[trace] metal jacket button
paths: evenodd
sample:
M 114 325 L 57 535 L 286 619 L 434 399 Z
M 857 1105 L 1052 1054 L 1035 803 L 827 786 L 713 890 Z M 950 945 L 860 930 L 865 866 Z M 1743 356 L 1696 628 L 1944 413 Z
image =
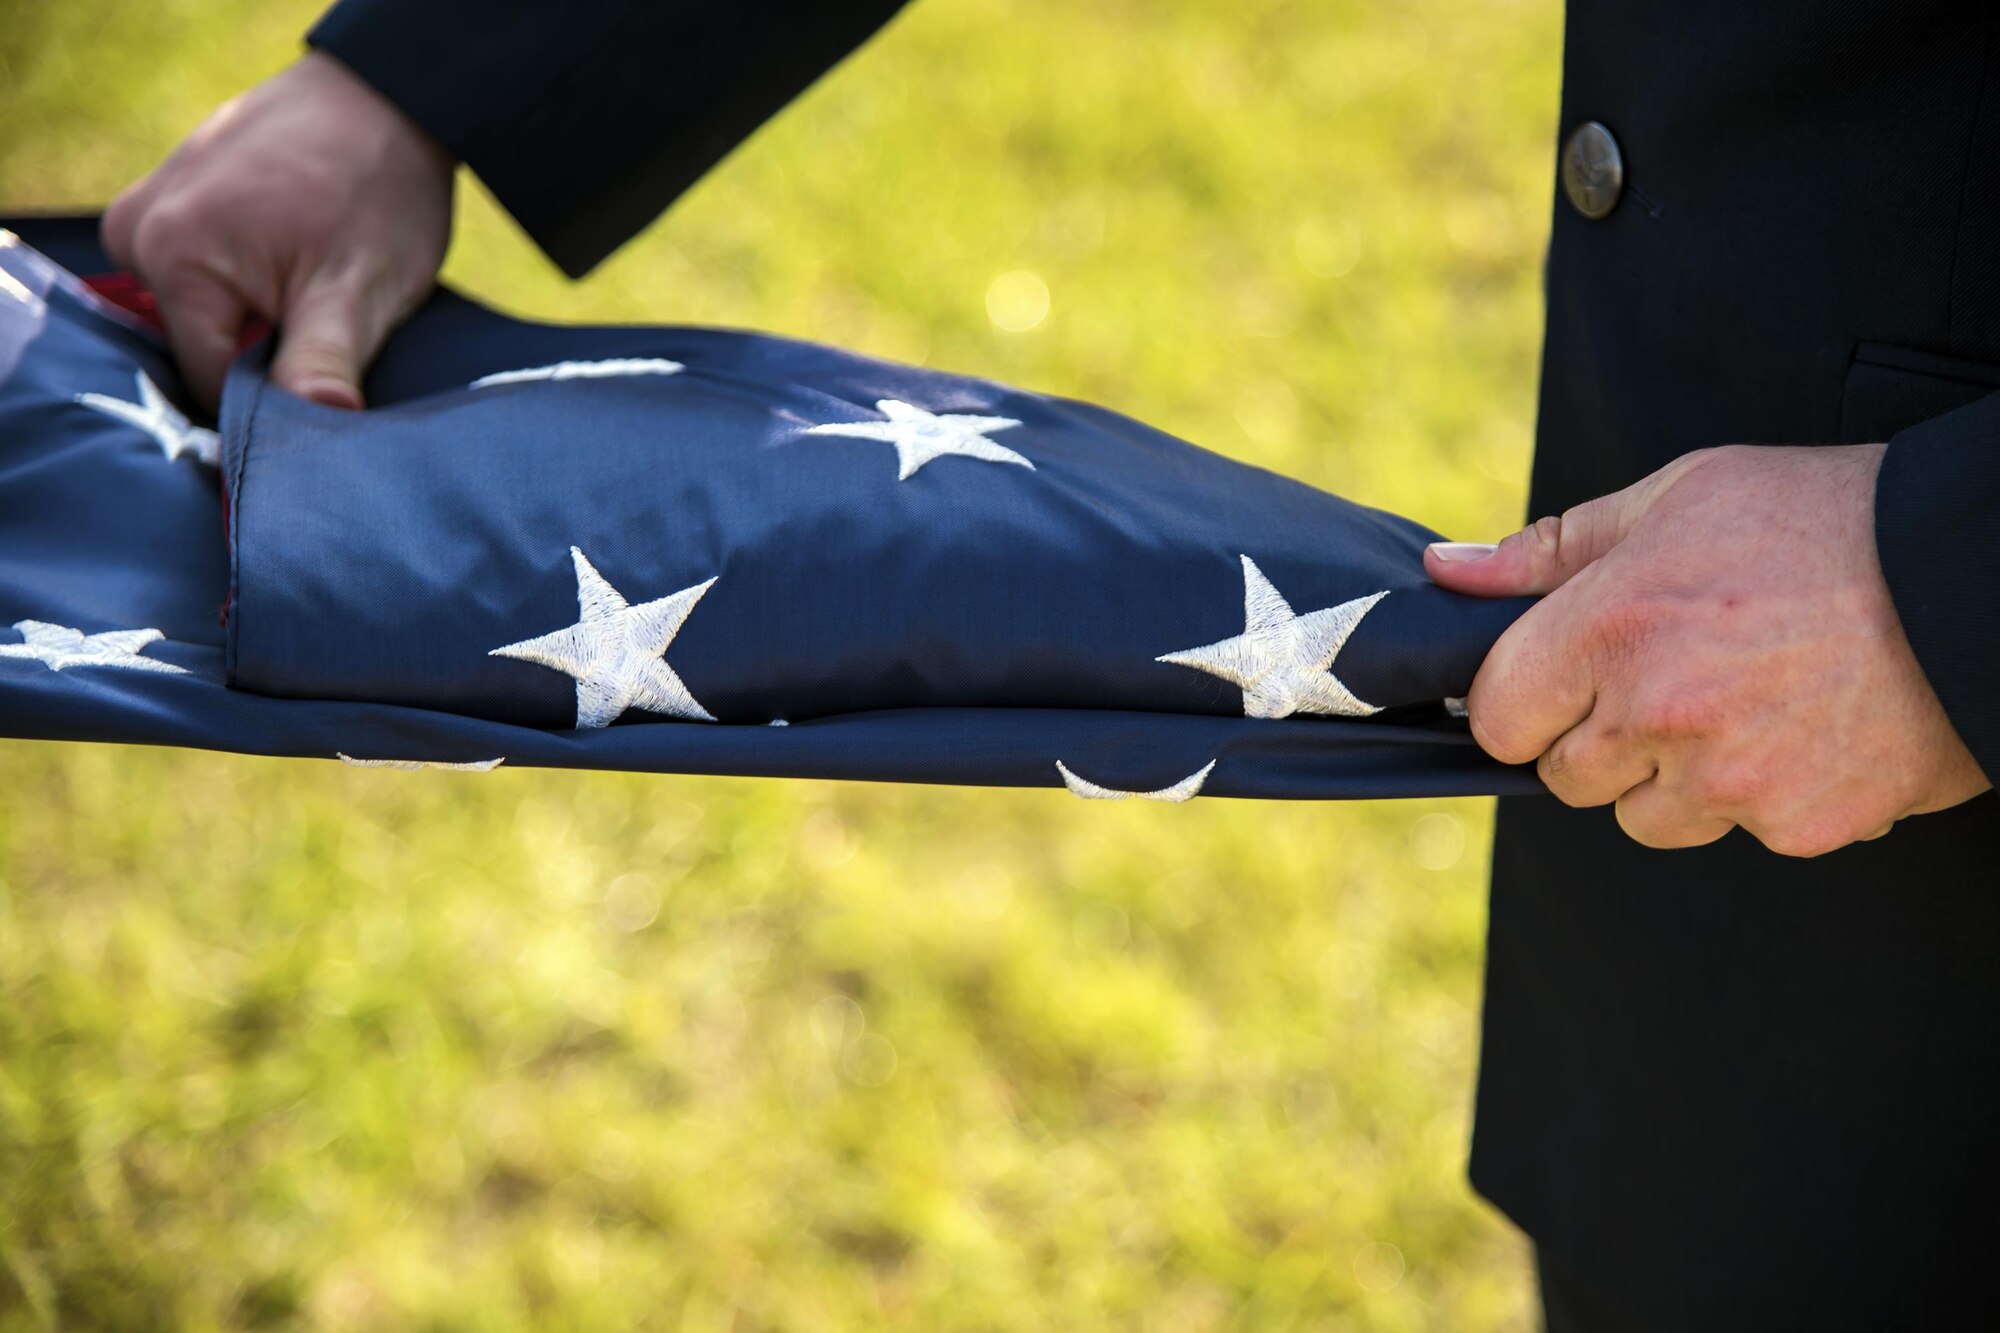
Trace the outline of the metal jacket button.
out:
M 1561 158 L 1561 174 L 1564 191 L 1571 205 L 1585 218 L 1596 220 L 1607 216 L 1615 207 L 1622 193 L 1624 181 L 1624 163 L 1619 145 L 1607 127 L 1591 120 L 1577 128 L 1566 141 Z

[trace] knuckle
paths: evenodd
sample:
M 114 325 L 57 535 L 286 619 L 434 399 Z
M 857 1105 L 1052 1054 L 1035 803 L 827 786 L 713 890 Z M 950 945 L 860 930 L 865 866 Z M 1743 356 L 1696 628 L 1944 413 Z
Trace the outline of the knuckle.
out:
M 1635 707 L 1633 726 L 1636 733 L 1655 741 L 1679 741 L 1713 736 L 1724 729 L 1728 711 L 1723 693 L 1706 685 L 1683 684 L 1657 688 L 1641 699 Z
M 1630 656 L 1657 632 L 1664 618 L 1664 611 L 1657 599 L 1637 590 L 1627 588 L 1609 591 L 1599 600 L 1586 624 L 1585 645 L 1593 653 L 1615 660 L 1622 660 Z
M 1759 840 L 1773 853 L 1790 858 L 1809 859 L 1824 855 L 1845 845 L 1852 838 L 1836 834 L 1821 824 L 1784 827 L 1759 833 Z
M 1594 781 L 1601 767 L 1579 743 L 1567 740 L 1560 740 L 1540 757 L 1537 767 L 1544 784 L 1559 800 L 1573 808 L 1583 808 L 1605 804 L 1613 798 L 1599 793 L 1600 783 Z
M 336 337 L 320 331 L 288 330 L 282 344 L 282 357 L 288 363 L 310 362 L 319 363 L 340 360 L 344 349 L 343 344 Z
M 141 189 L 145 182 L 140 181 L 120 192 L 106 208 L 103 218 L 103 233 L 107 239 L 128 250 L 139 218 L 142 214 Z
M 1567 752 L 1559 745 L 1544 752 L 1537 761 L 1537 772 L 1544 785 L 1563 803 L 1572 807 L 1580 807 L 1588 803 L 1580 799 L 1580 782 Z
M 1559 743 L 1543 753 L 1538 762 L 1538 768 L 1541 775 L 1551 786 L 1566 785 L 1575 775 L 1567 748 Z
M 295 279 L 297 286 L 287 301 L 287 315 L 302 330 L 331 345 L 337 345 L 352 337 L 352 333 L 363 321 L 365 310 L 377 291 L 370 270 L 350 267 L 335 269 L 302 267 Z
M 1545 769 L 1542 774 L 1543 780 L 1552 795 L 1564 805 L 1574 809 L 1592 808 L 1606 803 L 1604 799 L 1596 795 L 1573 778 L 1550 775 Z
M 1594 514 L 1590 503 L 1569 508 L 1557 519 L 1552 521 L 1554 536 L 1552 555 L 1560 563 L 1565 546 L 1574 547 L 1584 542 L 1593 526 Z
M 1654 475 L 1662 486 L 1673 483 L 1692 473 L 1726 462 L 1733 456 L 1741 453 L 1745 446 L 1725 445 L 1699 448 L 1680 455 Z
M 304 373 L 345 375 L 353 359 L 352 351 L 336 340 L 324 335 L 295 335 L 282 344 L 275 369 L 282 377 Z
M 1641 804 L 1630 799 L 1620 799 L 1615 806 L 1617 821 L 1627 836 L 1644 846 L 1658 850 L 1678 849 L 1702 845 L 1714 839 L 1715 835 L 1706 823 L 1677 808 L 1662 808 L 1656 803 Z
M 361 263 L 312 262 L 306 255 L 299 255 L 293 264 L 290 279 L 289 303 L 294 309 L 311 312 L 320 317 L 332 316 L 347 317 L 357 308 L 370 289 L 375 270 Z
M 1566 514 L 1562 516 L 1546 516 L 1537 520 L 1531 528 L 1533 546 L 1531 556 L 1537 572 L 1545 576 L 1552 576 L 1562 568 L 1562 557 L 1565 541 L 1569 533 L 1570 517 Z
M 1490 708 L 1469 703 L 1468 712 L 1469 728 L 1477 744 L 1490 755 L 1509 763 L 1504 728 L 1496 725 Z
M 1651 848 L 1663 849 L 1677 845 L 1670 837 L 1669 824 L 1661 819 L 1656 812 L 1642 807 L 1639 802 L 1629 799 L 1620 799 L 1614 806 L 1616 820 L 1623 832 L 1634 841 Z
M 1614 500 L 1610 497 L 1601 497 L 1566 509 L 1559 519 L 1551 521 L 1553 538 L 1548 554 L 1549 563 L 1555 571 L 1574 575 L 1584 572 L 1605 552 L 1606 527 L 1612 518 Z
M 1707 809 L 1718 811 L 1753 811 L 1766 804 L 1771 794 L 1772 785 L 1766 773 L 1757 766 L 1739 761 L 1722 761 L 1703 767 L 1693 778 L 1692 787 L 1697 800 Z
M 1513 550 L 1534 571 L 1539 573 L 1554 567 L 1561 542 L 1561 518 L 1545 515 L 1505 538 L 1501 544 L 1503 550 Z
M 1526 748 L 1522 741 L 1512 734 L 1509 725 L 1498 719 L 1494 708 L 1474 702 L 1469 706 L 1468 719 L 1473 737 L 1482 750 L 1499 761 L 1510 764 L 1525 763 L 1538 758 L 1538 752 Z
M 145 208 L 132 225 L 132 244 L 135 257 L 143 268 L 170 271 L 182 268 L 193 253 L 193 238 L 200 234 L 199 220 L 194 210 L 182 203 L 169 200 L 156 202 Z
M 1650 502 L 1656 502 L 1669 492 L 1684 487 L 1692 478 L 1700 478 L 1693 493 L 1703 493 L 1710 489 L 1710 474 L 1719 471 L 1725 474 L 1745 461 L 1754 458 L 1752 446 L 1724 445 L 1695 449 L 1679 456 L 1641 483 Z
M 1795 858 L 1812 858 L 1822 856 L 1865 838 L 1879 830 L 1884 822 L 1879 811 L 1862 809 L 1858 806 L 1833 804 L 1823 806 L 1806 815 L 1752 826 L 1751 831 L 1772 853 Z

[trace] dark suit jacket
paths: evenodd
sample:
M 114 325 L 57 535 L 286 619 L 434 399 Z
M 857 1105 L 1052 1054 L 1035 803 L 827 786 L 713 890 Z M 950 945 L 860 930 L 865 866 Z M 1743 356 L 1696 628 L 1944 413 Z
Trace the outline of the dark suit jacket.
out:
M 329 11 L 309 35 L 311 44 L 336 56 L 386 95 L 473 170 L 550 257 L 572 277 L 580 277 L 646 224 L 774 112 L 892 17 L 901 0 L 344 0 Z
M 1955 1304 L 1983 1299 L 2000 1165 L 1993 1124 L 2000 1083 L 2000 801 L 1991 795 L 1814 862 L 1778 859 L 1739 832 L 1704 850 L 1655 854 L 1624 840 L 1607 810 L 1572 812 L 1545 798 L 1504 801 L 1498 842 L 1473 1180 L 1534 1236 L 1550 1268 L 1606 1329 L 1939 1327 Z M 1547 514 L 1623 486 L 1692 448 L 1721 443 L 1891 442 L 1876 500 L 1880 558 L 1906 632 L 1955 725 L 1989 774 L 2000 774 L 2000 74 L 1994 8 L 1941 0 L 1574 0 L 1567 30 L 1561 134 L 1596 119 L 1621 141 L 1629 185 L 1609 216 L 1589 221 L 1556 193 L 1534 511 Z M 467 0 L 343 0 L 312 34 L 468 161 L 566 270 L 586 270 L 898 6 L 890 0 L 573 0 L 562 7 Z

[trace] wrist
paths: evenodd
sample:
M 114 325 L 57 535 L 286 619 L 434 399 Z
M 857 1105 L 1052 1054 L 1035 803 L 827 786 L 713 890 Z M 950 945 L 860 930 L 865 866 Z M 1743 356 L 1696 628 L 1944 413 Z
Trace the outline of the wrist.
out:
M 446 177 L 458 166 L 458 158 L 399 105 L 335 55 L 312 46 L 281 77 L 287 83 L 287 93 L 312 105 L 315 110 L 353 128 L 368 127 L 403 150 L 403 155 Z

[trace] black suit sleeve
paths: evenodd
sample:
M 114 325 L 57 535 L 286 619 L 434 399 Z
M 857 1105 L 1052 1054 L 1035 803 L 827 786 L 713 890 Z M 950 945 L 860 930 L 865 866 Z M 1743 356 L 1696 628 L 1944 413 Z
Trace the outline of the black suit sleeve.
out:
M 397 0 L 340 0 L 311 31 L 307 41 L 349 66 L 473 169 L 548 255 L 571 277 L 581 276 L 645 225 L 759 125 L 894 16 L 902 0 Z
M 2000 392 L 1893 435 L 1878 476 L 1875 521 L 1878 552 L 1887 583 L 1911 646 L 1954 726 L 1989 778 L 2000 780 Z

